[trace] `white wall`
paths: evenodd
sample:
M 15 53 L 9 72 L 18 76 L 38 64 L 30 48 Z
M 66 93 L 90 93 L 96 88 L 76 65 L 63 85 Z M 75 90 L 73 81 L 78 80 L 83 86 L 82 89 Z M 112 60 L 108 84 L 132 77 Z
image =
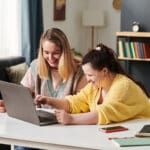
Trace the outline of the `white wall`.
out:
M 113 48 L 117 47 L 116 46 L 115 40 L 116 40 L 115 36 L 115 32 L 120 30 L 120 11 L 117 11 L 112 8 L 112 0 L 66 0 L 66 20 L 64 21 L 54 21 L 53 18 L 53 0 L 43 0 L 43 9 L 44 25 L 44 29 L 50 28 L 53 27 L 57 27 L 63 30 L 67 36 L 68 38 L 72 48 L 74 48 L 82 53 L 86 53 L 87 49 L 91 47 L 91 32 L 90 28 L 86 27 L 83 27 L 82 22 L 82 13 L 84 10 L 91 9 L 99 9 L 104 11 L 105 12 L 106 26 L 102 28 L 97 28 L 95 31 L 95 46 L 97 42 L 102 42 L 109 46 Z
M 115 33 L 118 31 L 120 31 L 120 10 L 115 10 L 112 5 L 113 0 L 89 0 L 89 6 L 90 6 L 96 9 L 97 8 L 98 10 L 98 8 L 102 10 L 103 12 L 104 10 L 105 16 L 105 25 L 106 23 L 105 27 L 104 27 L 97 29 L 97 37 L 98 41 L 100 41 L 109 46 L 115 50 L 116 46 L 116 38 Z

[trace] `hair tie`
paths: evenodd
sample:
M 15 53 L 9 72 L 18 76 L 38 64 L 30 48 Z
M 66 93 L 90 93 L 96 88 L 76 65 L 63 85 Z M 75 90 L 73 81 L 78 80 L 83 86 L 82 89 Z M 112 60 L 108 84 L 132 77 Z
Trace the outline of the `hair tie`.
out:
M 100 51 L 101 49 L 101 47 L 99 46 L 95 48 L 97 49 L 95 50 Z

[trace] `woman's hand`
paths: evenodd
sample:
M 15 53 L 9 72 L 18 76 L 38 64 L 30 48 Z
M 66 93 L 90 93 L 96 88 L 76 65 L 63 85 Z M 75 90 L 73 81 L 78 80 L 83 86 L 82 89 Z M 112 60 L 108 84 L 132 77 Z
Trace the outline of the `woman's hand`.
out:
M 55 114 L 58 122 L 64 125 L 71 124 L 72 117 L 71 114 L 68 113 L 64 110 L 55 110 Z
M 2 113 L 6 112 L 6 107 L 5 109 L 4 101 L 2 100 L 0 100 L 0 113 Z
M 34 101 L 37 106 L 40 107 L 42 103 L 43 104 L 48 104 L 48 97 L 40 95 L 38 95 L 36 96 Z

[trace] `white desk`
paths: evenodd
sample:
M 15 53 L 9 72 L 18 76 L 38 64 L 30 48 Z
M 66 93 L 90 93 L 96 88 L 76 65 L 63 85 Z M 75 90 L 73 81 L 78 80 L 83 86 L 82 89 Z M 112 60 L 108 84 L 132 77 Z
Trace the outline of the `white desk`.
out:
M 120 148 L 116 147 L 112 141 L 108 140 L 108 137 L 129 137 L 134 136 L 136 132 L 140 130 L 144 124 L 150 124 L 150 119 L 148 120 L 134 120 L 125 122 L 120 124 L 125 126 L 129 128 L 129 131 L 118 132 L 114 133 L 103 133 L 98 130 L 99 126 L 97 125 L 75 125 L 73 126 L 53 125 L 41 127 L 25 122 L 12 118 L 8 117 L 7 114 L 0 114 L 0 143 L 7 144 L 11 144 L 12 146 L 12 150 L 14 145 L 18 145 L 25 146 L 41 148 L 49 150 L 83 150 L 93 149 L 100 150 L 100 149 L 105 150 L 115 150 L 120 149 L 127 150 L 131 149 L 132 150 L 137 150 L 141 149 L 148 150 L 150 149 L 150 146 L 142 147 L 134 147 Z

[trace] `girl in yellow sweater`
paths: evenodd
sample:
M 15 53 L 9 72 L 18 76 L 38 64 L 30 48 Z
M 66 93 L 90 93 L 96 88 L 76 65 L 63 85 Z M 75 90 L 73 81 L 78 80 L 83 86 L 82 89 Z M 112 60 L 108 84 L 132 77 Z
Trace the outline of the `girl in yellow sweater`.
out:
M 98 48 L 87 53 L 83 59 L 82 64 L 82 68 L 87 79 L 88 83 L 86 87 L 82 89 L 79 93 L 75 95 L 71 95 L 59 100 L 55 98 L 38 95 L 35 100 L 36 104 L 48 104 L 52 106 L 57 109 L 55 113 L 59 123 L 64 124 L 108 124 L 114 122 L 118 122 L 135 118 L 150 118 L 150 105 L 149 96 L 145 89 L 137 82 L 126 74 L 122 68 L 113 50 L 102 44 L 98 44 Z

